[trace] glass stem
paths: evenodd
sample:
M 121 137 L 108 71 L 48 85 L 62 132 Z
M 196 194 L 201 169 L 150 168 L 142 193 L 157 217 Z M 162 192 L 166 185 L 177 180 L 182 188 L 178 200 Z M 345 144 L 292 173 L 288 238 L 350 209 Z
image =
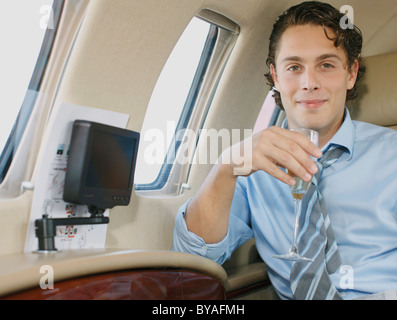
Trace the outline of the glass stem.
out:
M 294 199 L 294 229 L 293 240 L 291 250 L 292 251 L 296 253 L 298 253 L 297 242 L 298 232 L 299 224 L 299 220 L 301 208 L 302 199 Z

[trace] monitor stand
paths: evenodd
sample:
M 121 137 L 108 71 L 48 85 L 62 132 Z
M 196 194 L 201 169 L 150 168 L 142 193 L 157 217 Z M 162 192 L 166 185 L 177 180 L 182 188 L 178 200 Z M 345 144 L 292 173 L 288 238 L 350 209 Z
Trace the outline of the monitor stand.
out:
M 97 208 L 92 206 L 88 206 L 91 217 L 55 218 L 49 218 L 47 214 L 43 214 L 42 219 L 35 220 L 35 232 L 38 239 L 38 248 L 37 253 L 48 253 L 57 252 L 57 249 L 55 247 L 55 242 L 54 238 L 56 234 L 56 227 L 59 226 L 82 225 L 105 224 L 109 224 L 109 218 L 103 215 L 105 209 Z

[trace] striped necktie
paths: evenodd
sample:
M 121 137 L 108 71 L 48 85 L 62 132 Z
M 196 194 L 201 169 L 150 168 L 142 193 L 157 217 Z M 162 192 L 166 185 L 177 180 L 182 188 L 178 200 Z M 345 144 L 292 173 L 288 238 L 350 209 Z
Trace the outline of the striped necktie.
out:
M 303 255 L 314 260 L 313 262 L 297 261 L 293 266 L 290 277 L 291 289 L 296 299 L 301 300 L 330 300 L 334 299 L 338 300 L 342 299 L 330 279 L 329 274 L 335 273 L 341 265 L 341 261 L 337 247 L 333 230 L 319 191 L 318 182 L 324 168 L 331 166 L 343 154 L 344 150 L 340 148 L 335 148 L 327 151 L 317 163 L 319 170 L 313 178 L 312 182 L 305 196 L 302 200 L 302 210 L 299 224 L 300 228 L 299 232 L 298 245 L 299 252 Z

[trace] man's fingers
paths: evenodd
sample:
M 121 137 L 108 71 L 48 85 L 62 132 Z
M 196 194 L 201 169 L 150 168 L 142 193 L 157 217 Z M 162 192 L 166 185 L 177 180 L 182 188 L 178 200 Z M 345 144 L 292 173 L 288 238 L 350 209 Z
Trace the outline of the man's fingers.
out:
M 264 169 L 261 169 L 265 171 L 269 174 L 282 182 L 283 182 L 291 186 L 295 184 L 295 179 L 288 174 L 280 168 L 279 164 L 273 162 L 266 158 L 263 158 L 263 160 L 260 166 Z
M 316 158 L 322 157 L 322 153 L 320 148 L 319 148 L 305 136 L 301 133 L 296 131 L 292 131 L 275 127 L 274 128 L 279 134 L 284 136 L 298 143 L 302 148 L 304 150 L 310 155 Z
M 267 162 L 263 162 L 259 168 L 263 170 L 282 181 L 288 184 L 291 184 L 294 176 L 298 177 L 305 181 L 309 181 L 312 179 L 312 175 L 316 173 L 318 169 L 316 163 L 310 158 L 310 154 L 315 157 L 321 156 L 321 150 L 316 147 L 310 140 L 303 135 L 297 132 L 294 132 L 276 127 L 273 127 L 268 130 L 263 132 L 262 140 L 263 138 L 266 143 L 262 150 L 263 154 L 261 156 L 268 159 L 275 166 L 280 166 L 288 170 L 288 174 L 279 168 L 280 171 L 277 170 Z

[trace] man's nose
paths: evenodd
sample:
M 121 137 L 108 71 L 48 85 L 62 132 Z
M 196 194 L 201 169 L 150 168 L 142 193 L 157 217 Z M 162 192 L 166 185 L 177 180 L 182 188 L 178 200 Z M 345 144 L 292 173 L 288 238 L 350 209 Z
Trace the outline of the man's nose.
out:
M 312 68 L 307 68 L 303 74 L 302 77 L 301 81 L 301 86 L 302 90 L 307 91 L 314 91 L 320 89 L 321 85 L 317 75 L 316 70 L 310 69 Z

